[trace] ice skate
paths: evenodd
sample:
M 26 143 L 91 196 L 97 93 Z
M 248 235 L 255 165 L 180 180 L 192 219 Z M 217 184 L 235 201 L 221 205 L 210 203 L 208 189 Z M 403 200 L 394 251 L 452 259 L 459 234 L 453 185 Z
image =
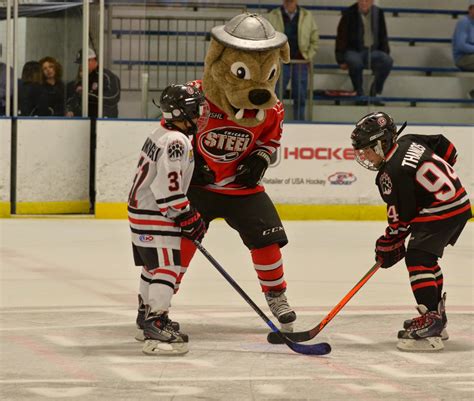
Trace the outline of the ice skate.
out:
M 269 291 L 265 293 L 265 297 L 270 309 L 272 313 L 278 320 L 281 326 L 282 331 L 291 332 L 293 331 L 293 323 L 296 319 L 296 314 L 293 310 L 288 303 L 285 293 L 286 289 L 279 291 Z
M 188 348 L 187 344 L 189 339 L 187 335 L 176 330 L 172 326 L 172 321 L 168 318 L 168 314 L 166 312 L 160 313 L 155 313 L 149 312 L 144 321 L 144 330 L 145 342 L 142 351 L 148 355 L 182 355 L 188 352 Z
M 141 296 L 139 294 L 138 296 L 139 304 L 137 313 L 136 322 L 137 332 L 136 330 L 135 339 L 138 341 L 143 341 L 145 340 L 145 336 L 143 330 L 144 330 L 145 312 L 145 305 Z M 180 327 L 179 322 L 173 321 L 170 318 L 170 323 L 172 327 L 175 331 L 179 331 Z
M 439 312 L 435 311 L 430 311 L 423 305 L 418 305 L 417 309 L 421 315 L 411 320 L 411 324 L 404 330 L 399 331 L 397 347 L 400 350 L 410 352 L 432 352 L 444 349 L 444 345 L 442 341 L 441 334 L 443 330 L 443 320 Z
M 443 324 L 443 329 L 441 333 L 441 337 L 443 341 L 445 341 L 449 339 L 449 335 L 446 329 L 447 325 L 446 304 L 446 293 L 443 293 L 441 300 L 439 302 L 438 307 L 438 311 L 440 314 L 442 318 Z M 412 319 L 407 319 L 409 320 L 405 320 L 403 325 L 404 329 L 406 329 L 411 325 L 412 321 Z

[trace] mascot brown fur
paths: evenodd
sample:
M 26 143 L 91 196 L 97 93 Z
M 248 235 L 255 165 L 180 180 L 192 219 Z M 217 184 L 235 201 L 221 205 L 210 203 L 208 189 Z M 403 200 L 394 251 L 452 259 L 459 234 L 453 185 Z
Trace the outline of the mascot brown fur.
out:
M 274 90 L 281 71 L 280 62 L 289 63 L 289 46 L 287 41 L 278 47 L 267 50 L 262 50 L 258 47 L 253 49 L 245 45 L 249 41 L 242 40 L 241 48 L 237 48 L 239 42 L 233 47 L 221 42 L 214 36 L 211 41 L 205 60 L 205 66 L 203 80 L 203 86 L 206 97 L 227 114 L 230 119 L 244 126 L 251 127 L 260 124 L 265 119 L 264 110 L 274 107 L 278 100 Z M 244 110 L 257 110 L 248 118 Z M 262 110 L 259 115 L 258 110 Z

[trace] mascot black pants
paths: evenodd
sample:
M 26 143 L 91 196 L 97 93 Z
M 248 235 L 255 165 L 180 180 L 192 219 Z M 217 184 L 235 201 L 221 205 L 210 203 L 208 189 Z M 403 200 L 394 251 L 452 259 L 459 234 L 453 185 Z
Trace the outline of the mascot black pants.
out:
M 289 243 L 280 218 L 273 203 L 269 197 L 265 192 L 261 192 L 253 194 L 240 196 L 230 195 L 225 195 L 206 190 L 201 187 L 191 186 L 188 191 L 187 196 L 191 203 L 201 214 L 207 225 L 216 218 L 222 218 L 233 228 L 238 232 L 241 238 L 248 249 L 259 249 L 274 244 L 279 244 L 280 248 Z

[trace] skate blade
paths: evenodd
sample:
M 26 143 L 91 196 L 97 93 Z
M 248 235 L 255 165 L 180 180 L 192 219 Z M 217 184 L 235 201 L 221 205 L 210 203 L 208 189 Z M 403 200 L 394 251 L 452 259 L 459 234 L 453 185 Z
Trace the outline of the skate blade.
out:
M 408 352 L 435 352 L 440 351 L 444 349 L 444 345 L 441 337 L 427 337 L 429 338 L 416 340 L 412 339 L 400 339 L 397 344 L 397 348 L 401 351 Z
M 280 323 L 281 328 L 281 332 L 293 333 L 292 332 L 294 331 L 294 327 L 293 322 L 289 323 Z
M 182 355 L 186 354 L 189 350 L 187 344 L 188 343 L 167 343 L 156 340 L 146 340 L 143 347 L 142 352 L 147 355 L 162 355 L 173 356 Z
M 137 331 L 134 337 L 135 339 L 136 340 L 141 342 L 145 341 L 145 337 L 144 332 L 143 330 L 137 329 Z

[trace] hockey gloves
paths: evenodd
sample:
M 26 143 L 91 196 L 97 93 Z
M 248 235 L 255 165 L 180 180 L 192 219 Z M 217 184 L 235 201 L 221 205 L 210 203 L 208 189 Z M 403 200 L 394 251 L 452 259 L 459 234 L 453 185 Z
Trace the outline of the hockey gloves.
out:
M 271 155 L 264 150 L 260 149 L 253 152 L 238 165 L 236 172 L 236 177 L 234 181 L 237 184 L 243 185 L 247 187 L 252 188 L 256 187 L 260 182 L 264 174 L 270 163 L 271 159 Z
M 384 235 L 377 239 L 375 251 L 376 255 L 376 261 L 381 263 L 381 268 L 388 268 L 393 266 L 399 261 L 404 258 L 406 253 L 405 243 L 405 236 L 401 237 L 397 236 L 392 237 Z
M 196 185 L 201 185 L 203 186 L 214 183 L 216 178 L 215 173 L 211 169 L 206 163 L 202 156 L 196 151 L 194 152 L 195 158 L 195 165 L 192 178 L 192 183 Z
M 181 229 L 182 236 L 192 241 L 196 241 L 201 242 L 206 232 L 206 226 L 204 221 L 201 216 L 197 210 L 191 207 L 191 209 L 187 212 L 185 212 L 178 216 L 174 220 L 175 222 Z

